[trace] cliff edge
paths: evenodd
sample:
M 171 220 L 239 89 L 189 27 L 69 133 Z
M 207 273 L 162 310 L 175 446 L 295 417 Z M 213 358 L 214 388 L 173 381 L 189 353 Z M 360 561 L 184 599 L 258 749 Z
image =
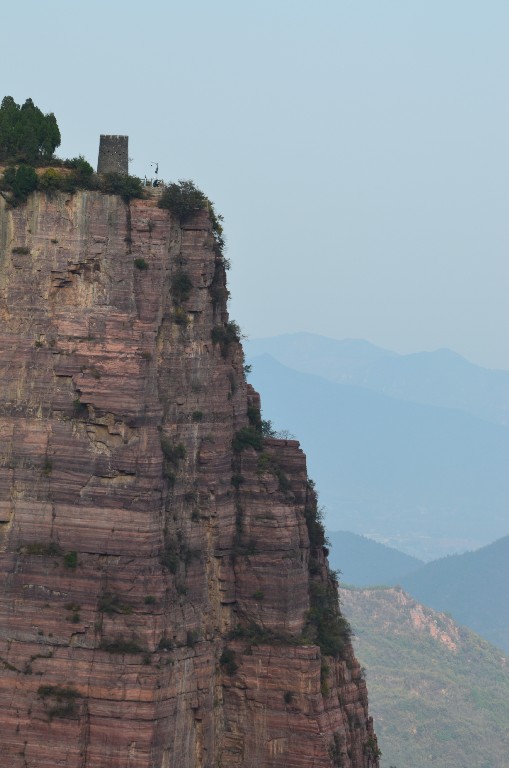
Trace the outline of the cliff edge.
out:
M 315 495 L 298 442 L 262 438 L 258 396 L 245 381 L 242 350 L 235 327 L 227 318 L 224 263 L 216 251 L 210 217 L 203 209 L 181 223 L 152 196 L 126 203 L 116 195 L 82 191 L 72 195 L 33 193 L 25 204 L 12 209 L 0 197 L 0 567 L 4 586 L 0 599 L 0 753 L 2 765 L 11 768 L 220 768 L 310 767 L 372 768 L 378 765 L 378 749 L 368 713 L 366 687 L 350 643 L 347 625 L 337 610 L 337 584 L 328 569 Z

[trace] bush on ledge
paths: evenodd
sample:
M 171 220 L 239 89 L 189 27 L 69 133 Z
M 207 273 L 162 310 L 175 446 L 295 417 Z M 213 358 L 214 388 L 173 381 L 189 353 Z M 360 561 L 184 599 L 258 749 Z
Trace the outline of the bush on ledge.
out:
M 187 216 L 197 211 L 205 208 L 208 204 L 208 200 L 204 193 L 199 189 L 195 185 L 191 180 L 179 180 L 178 183 L 171 183 L 165 189 L 158 203 L 158 206 L 169 210 L 181 220 Z

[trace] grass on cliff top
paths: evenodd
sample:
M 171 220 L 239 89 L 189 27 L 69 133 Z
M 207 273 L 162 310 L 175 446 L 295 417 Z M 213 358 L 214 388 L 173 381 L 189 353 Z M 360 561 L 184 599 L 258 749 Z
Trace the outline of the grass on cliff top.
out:
M 354 647 L 360 663 L 366 668 L 370 707 L 383 756 L 382 767 L 394 765 L 400 768 L 509 768 L 509 666 L 500 651 L 470 631 L 458 627 L 446 616 L 424 608 L 396 589 L 342 590 L 342 609 L 351 623 L 355 634 Z M 456 647 L 446 644 L 449 636 Z

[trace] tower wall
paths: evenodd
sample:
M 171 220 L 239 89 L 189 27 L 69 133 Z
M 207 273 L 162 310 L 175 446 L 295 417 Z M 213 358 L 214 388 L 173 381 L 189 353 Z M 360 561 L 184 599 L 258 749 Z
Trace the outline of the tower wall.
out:
M 112 172 L 124 174 L 128 174 L 128 136 L 116 135 L 100 135 L 100 140 L 97 173 L 108 173 Z

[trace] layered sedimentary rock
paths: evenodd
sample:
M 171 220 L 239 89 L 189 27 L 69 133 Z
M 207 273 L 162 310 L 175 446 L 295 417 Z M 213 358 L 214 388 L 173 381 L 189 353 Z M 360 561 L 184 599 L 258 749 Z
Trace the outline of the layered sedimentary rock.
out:
M 11 210 L 0 197 L 0 563 L 3 585 L 0 602 L 0 763 L 7 768 L 262 768 L 266 766 L 367 768 L 378 764 L 376 742 L 368 715 L 366 688 L 340 616 L 335 613 L 336 584 L 327 567 L 315 496 L 298 441 L 263 439 L 259 430 L 259 398 L 245 381 L 242 349 L 226 314 L 224 264 L 216 249 L 209 214 L 201 210 L 181 224 L 169 211 L 158 208 L 156 197 L 124 203 L 120 197 L 85 191 L 70 195 L 32 195 L 27 203 Z

